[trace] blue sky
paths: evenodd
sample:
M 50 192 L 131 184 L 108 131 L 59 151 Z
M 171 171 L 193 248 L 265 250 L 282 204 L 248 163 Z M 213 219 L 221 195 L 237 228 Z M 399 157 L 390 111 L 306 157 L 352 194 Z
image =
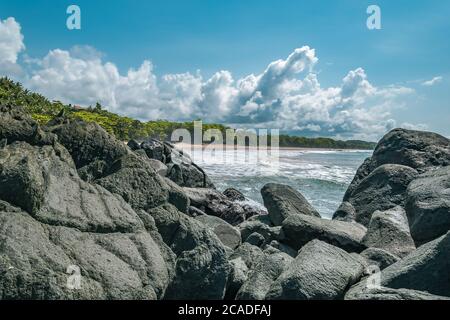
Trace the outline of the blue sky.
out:
M 393 126 L 429 129 L 450 136 L 449 88 L 450 66 L 450 1 L 364 1 L 350 0 L 328 1 L 248 0 L 120 1 L 94 1 L 17 0 L 0 2 L 0 21 L 13 17 L 20 28 L 25 48 L 16 53 L 21 72 L 12 75 L 29 86 L 54 98 L 81 104 L 99 100 L 116 112 L 137 117 L 144 120 L 154 117 L 163 117 L 184 120 L 206 114 L 205 120 L 220 121 L 247 127 L 278 127 L 297 134 L 377 138 Z M 67 94 L 64 85 L 38 84 L 58 71 L 55 60 L 65 59 L 76 65 L 82 62 L 69 59 L 95 59 L 86 55 L 100 59 L 99 64 L 79 67 L 91 70 L 113 64 L 122 80 L 107 72 L 119 84 L 95 97 L 92 75 L 81 75 L 76 79 L 86 85 L 76 85 L 80 91 Z M 286 62 L 295 49 L 305 47 L 314 48 L 317 61 L 308 60 L 304 68 L 295 69 L 288 79 L 280 78 L 278 82 L 265 82 L 265 88 L 258 81 L 269 68 L 270 63 L 281 59 Z M 365 73 L 356 72 L 358 94 L 346 100 L 331 88 L 343 88 L 343 77 L 361 67 Z M 366 7 L 371 4 L 379 5 L 382 15 L 382 30 L 368 30 L 366 26 Z M 81 9 L 82 29 L 70 31 L 66 28 L 66 7 L 76 3 Z M 312 73 L 320 84 L 321 91 L 293 88 L 296 79 L 303 81 Z M 237 82 L 252 74 L 256 76 L 252 81 L 253 89 L 262 92 L 262 97 L 254 93 L 243 93 Z M 50 51 L 58 49 L 68 52 L 68 56 L 48 57 Z M 127 72 L 133 68 L 145 80 L 139 81 Z M 125 92 L 140 97 L 139 102 L 124 98 Z M 383 114 L 367 123 L 363 119 L 374 113 Z M 181 76 L 162 79 L 165 75 L 179 75 L 188 73 L 191 77 Z M 86 99 L 77 98 L 83 89 L 88 92 Z M 144 60 L 151 62 L 150 70 L 142 68 Z M 288 116 L 303 117 L 303 121 L 292 121 Z M 66 77 L 59 82 L 74 87 Z M 187 96 L 186 91 L 198 91 L 197 96 Z M 343 100 L 332 105 L 326 99 Z M 4 68 L 3 73 L 8 74 L 12 68 Z M 316 106 L 316 100 L 326 101 Z M 366 116 L 362 110 L 367 103 Z M 230 74 L 216 74 L 223 70 Z M 173 112 L 177 107 L 184 112 Z M 299 53 L 298 60 L 306 58 Z

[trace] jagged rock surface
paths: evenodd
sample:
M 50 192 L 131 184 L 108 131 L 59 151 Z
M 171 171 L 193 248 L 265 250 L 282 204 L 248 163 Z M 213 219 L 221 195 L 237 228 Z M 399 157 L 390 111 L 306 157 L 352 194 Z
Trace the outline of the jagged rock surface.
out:
M 284 220 L 291 215 L 301 214 L 311 216 L 320 217 L 320 215 L 298 191 L 289 186 L 271 183 L 264 186 L 261 191 L 265 206 L 268 210 L 269 216 L 273 224 L 277 226 L 281 225 Z
M 301 248 L 307 243 L 314 239 L 318 239 L 348 251 L 351 252 L 362 252 L 366 247 L 361 241 L 366 233 L 366 228 L 358 224 L 332 220 L 326 220 L 312 216 L 300 215 L 292 215 L 283 222 L 282 229 L 284 236 L 283 242 L 297 250 Z

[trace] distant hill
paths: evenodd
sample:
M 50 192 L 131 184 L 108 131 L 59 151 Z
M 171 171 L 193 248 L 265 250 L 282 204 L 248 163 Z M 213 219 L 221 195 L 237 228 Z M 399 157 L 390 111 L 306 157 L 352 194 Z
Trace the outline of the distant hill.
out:
M 186 129 L 192 133 L 194 128 L 193 122 L 173 122 L 165 120 L 159 120 L 144 122 L 128 117 L 118 115 L 103 109 L 99 102 L 94 106 L 90 106 L 85 108 L 78 106 L 69 104 L 65 104 L 59 101 L 51 101 L 42 95 L 32 92 L 25 88 L 19 83 L 4 77 L 0 79 L 0 104 L 20 105 L 25 107 L 35 120 L 42 124 L 46 123 L 64 109 L 66 115 L 86 121 L 97 123 L 110 133 L 115 135 L 119 139 L 125 141 L 132 139 L 141 140 L 152 137 L 164 140 L 169 139 L 172 132 L 176 129 Z M 280 135 L 280 147 L 287 147 L 321 148 L 344 149 L 374 149 L 376 143 L 356 140 L 341 141 L 328 138 L 310 138 L 284 135 Z M 203 123 L 203 130 L 216 129 L 224 133 L 228 127 L 221 124 L 207 124 Z

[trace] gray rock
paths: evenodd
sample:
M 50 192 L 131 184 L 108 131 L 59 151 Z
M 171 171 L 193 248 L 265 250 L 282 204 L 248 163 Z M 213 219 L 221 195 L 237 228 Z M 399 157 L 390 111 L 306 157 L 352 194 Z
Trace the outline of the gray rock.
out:
M 355 190 L 358 186 L 360 182 L 370 175 L 371 172 L 376 169 L 377 165 L 375 159 L 374 161 L 372 157 L 368 157 L 364 161 L 358 169 L 352 181 L 348 187 L 345 194 L 344 193 L 343 202 L 348 202 L 349 199 L 351 195 Z
M 408 186 L 406 198 L 406 209 L 412 236 L 418 245 L 428 242 L 446 233 L 450 228 L 450 167 L 444 167 L 421 175 Z
M 176 210 L 176 208 L 170 205 L 164 205 L 150 210 L 149 213 L 154 219 L 159 232 L 165 242 L 177 256 L 175 273 L 175 277 L 166 291 L 165 298 L 170 300 L 187 299 L 191 300 L 200 299 L 223 299 L 230 270 L 226 252 L 224 246 L 214 233 L 199 222 Z
M 148 159 L 148 162 L 151 167 L 160 175 L 164 177 L 167 175 L 168 169 L 166 165 L 160 161 L 158 160 L 152 159 Z
M 235 226 L 244 221 L 248 218 L 259 213 L 241 205 L 239 202 L 233 202 L 231 201 L 217 190 L 208 188 L 182 188 L 190 200 L 191 205 L 194 206 L 209 215 L 216 216 Z
M 288 216 L 302 214 L 304 215 L 320 217 L 320 215 L 301 194 L 289 186 L 271 183 L 264 186 L 261 191 L 265 206 L 268 210 L 270 218 L 274 225 L 279 226 Z
M 138 150 L 134 150 L 134 154 L 138 156 L 142 159 L 143 162 L 145 162 L 157 172 L 160 176 L 164 177 L 167 175 L 168 169 L 167 165 L 162 162 L 158 160 L 149 158 L 146 153 L 143 149 L 136 149 Z
M 274 240 L 279 240 L 280 236 L 280 227 L 271 227 L 264 223 L 257 220 L 249 220 L 237 225 L 240 231 L 242 236 L 242 241 L 246 241 L 249 236 L 254 233 L 257 233 L 263 236 L 264 240 L 268 243 Z
M 133 139 L 132 139 L 128 141 L 127 145 L 130 149 L 134 151 L 142 149 L 141 148 L 140 143 Z
M 292 215 L 283 222 L 282 229 L 284 235 L 284 239 L 282 242 L 297 250 L 301 248 L 307 243 L 314 239 L 318 239 L 326 242 L 350 252 L 361 252 L 367 247 L 361 242 L 366 232 L 366 228 L 360 224 L 345 222 L 334 220 L 328 220 L 306 215 Z
M 382 138 L 375 149 L 372 157 L 366 160 L 358 170 L 344 197 L 344 201 L 347 201 L 350 195 L 362 180 L 366 178 L 369 174 L 379 166 L 386 164 L 396 164 L 408 166 L 417 170 L 420 172 L 424 172 L 435 167 L 450 165 L 450 140 L 442 136 L 435 133 L 402 129 L 394 129 Z
M 238 258 L 242 258 L 249 269 L 252 269 L 264 255 L 262 250 L 258 247 L 250 244 L 248 243 L 244 243 L 236 249 L 233 254 L 230 255 L 229 258 L 231 260 Z
M 245 201 L 246 199 L 244 195 L 239 191 L 237 189 L 231 188 L 227 188 L 223 193 L 229 200 L 234 201 Z
M 165 183 L 168 187 L 168 191 L 169 195 L 168 202 L 173 205 L 180 211 L 187 214 L 190 207 L 190 201 L 188 197 L 185 193 L 182 187 L 179 186 L 168 178 L 164 177 L 163 179 Z
M 96 123 L 92 122 L 88 123 L 80 120 L 73 120 L 63 117 L 59 119 L 55 119 L 49 123 L 46 129 L 58 136 L 58 141 L 68 150 L 72 157 L 77 168 L 83 167 L 96 160 L 104 160 L 108 165 L 130 152 L 126 145 L 108 133 Z
M 356 217 L 356 211 L 352 204 L 349 202 L 343 202 L 336 211 L 333 215 L 332 219 L 340 221 L 351 222 L 355 221 Z
M 430 132 L 401 129 L 395 129 L 388 133 L 381 139 L 376 148 L 373 156 L 378 165 L 390 163 L 399 164 L 411 167 L 422 172 L 430 168 L 438 166 L 446 166 L 450 165 L 450 140 L 438 134 Z
M 245 241 L 246 242 L 250 244 L 255 246 L 260 247 L 265 243 L 265 237 L 260 234 L 255 232 L 248 236 Z
M 170 271 L 172 266 L 167 265 L 157 245 L 144 229 L 129 233 L 116 232 L 112 233 L 92 233 L 82 232 L 77 229 L 44 224 L 37 221 L 25 212 L 0 212 L 0 229 L 3 230 L 0 239 L 0 299 L 12 299 L 27 300 L 31 299 L 58 300 L 87 299 L 91 300 L 122 299 L 161 299 L 171 279 Z M 79 269 L 80 277 L 80 289 L 71 289 L 66 285 Z
M 121 195 L 135 210 L 141 209 L 146 210 L 156 207 L 165 203 L 169 197 L 169 187 L 159 175 L 151 168 L 149 164 L 134 154 L 130 153 L 114 162 L 105 177 L 96 180 L 95 182 L 111 192 Z
M 78 174 L 80 178 L 87 182 L 92 183 L 97 179 L 99 179 L 103 177 L 107 172 L 109 168 L 109 165 L 103 160 L 94 160 L 94 161 L 83 167 L 78 169 Z
M 362 241 L 365 246 L 376 248 L 383 249 L 401 258 L 407 255 L 416 249 L 415 245 L 410 233 L 408 221 L 406 214 L 403 208 L 398 206 L 385 211 L 377 211 L 373 213 L 368 227 L 367 232 Z
M 244 201 L 234 201 L 233 203 L 240 206 L 246 214 L 245 213 L 246 219 L 246 220 L 250 220 L 252 217 L 257 216 L 267 216 L 268 218 L 268 213 L 266 208 L 261 204 L 253 200 L 249 199 L 248 199 Z
M 281 252 L 265 255 L 249 273 L 247 279 L 238 292 L 236 296 L 236 300 L 264 300 L 274 280 L 278 278 L 289 265 L 292 262 L 293 258 L 286 254 Z
M 136 229 L 142 227 L 142 223 L 133 209 L 119 196 L 112 194 L 101 186 L 88 184 L 79 178 L 72 161 L 61 155 L 60 150 L 50 146 L 32 146 L 24 142 L 16 142 L 5 148 L 0 156 L 0 165 L 2 169 L 0 175 L 0 198 L 26 211 L 41 222 L 52 225 L 58 225 L 75 228 L 88 232 L 132 232 Z
M 381 285 L 387 287 L 395 289 L 410 289 L 428 292 L 432 294 L 444 296 L 450 296 L 450 232 L 445 235 L 433 241 L 423 245 L 398 262 L 381 271 Z
M 356 221 L 366 226 L 368 226 L 372 213 L 378 210 L 383 211 L 399 205 L 404 206 L 406 195 L 406 189 L 409 184 L 417 175 L 417 171 L 409 167 L 398 165 L 389 164 L 378 167 L 363 180 L 359 184 L 346 200 L 352 204 L 356 211 Z
M 204 212 L 196 208 L 196 207 L 191 206 L 188 208 L 188 212 L 187 212 L 189 216 L 194 218 L 199 216 L 206 215 Z
M 288 299 L 303 300 L 316 299 L 323 300 L 342 299 L 347 288 L 359 280 L 363 272 L 364 267 L 359 261 L 343 250 L 321 241 L 317 240 L 313 240 L 306 245 L 300 250 L 298 255 L 290 265 L 276 280 L 271 286 L 270 290 L 267 294 L 266 299 Z
M 345 296 L 345 300 L 380 300 L 384 301 L 389 300 L 433 300 L 431 301 L 440 300 L 450 300 L 450 298 L 446 297 L 433 295 L 426 292 L 419 291 L 415 290 L 405 289 L 393 289 L 385 287 L 371 288 L 370 289 L 365 286 L 360 286 L 356 285 L 347 292 Z
M 228 281 L 226 293 L 225 300 L 234 300 L 238 291 L 242 286 L 248 278 L 248 268 L 243 259 L 241 257 L 231 260 L 230 259 L 231 270 Z
M 26 113 L 25 109 L 23 107 L 7 105 L 0 105 L 0 140 L 4 140 L 4 143 L 12 143 L 18 141 L 23 141 L 33 145 L 53 145 L 56 141 L 56 136 L 43 131 L 38 125 L 36 121 L 32 119 L 30 115 Z
M 249 221 L 257 221 L 262 223 L 268 226 L 272 227 L 274 226 L 271 220 L 270 219 L 269 215 L 266 213 L 267 214 L 256 215 L 251 217 L 246 220 Z
M 224 245 L 234 250 L 241 244 L 241 235 L 238 229 L 232 226 L 223 220 L 217 217 L 205 215 L 201 215 L 194 218 L 199 221 L 212 230 L 223 244 Z
M 145 151 L 147 155 L 150 159 L 154 159 L 162 162 L 165 163 L 166 159 L 164 152 L 164 147 L 163 143 L 155 139 L 150 139 L 147 141 L 145 141 L 140 145 L 141 149 Z
M 164 149 L 168 170 L 167 177 L 169 178 L 182 187 L 197 188 L 210 188 L 215 189 L 214 185 L 204 170 L 194 163 L 189 156 L 183 153 L 183 151 L 176 149 L 174 146 L 164 143 Z
M 298 251 L 286 245 L 279 242 L 279 241 L 274 240 L 270 242 L 268 246 L 269 246 L 287 254 L 294 258 L 297 256 L 298 252 Z
M 400 257 L 396 256 L 389 252 L 382 249 L 376 248 L 369 248 L 361 252 L 361 256 L 365 258 L 367 261 L 369 266 L 370 265 L 375 265 L 381 270 L 382 270 L 395 263 L 401 260 Z

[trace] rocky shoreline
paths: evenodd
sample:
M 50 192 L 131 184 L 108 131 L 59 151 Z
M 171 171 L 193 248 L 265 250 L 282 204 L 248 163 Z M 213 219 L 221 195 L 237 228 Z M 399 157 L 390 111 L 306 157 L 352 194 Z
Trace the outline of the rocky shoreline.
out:
M 61 113 L 42 128 L 19 107 L 0 106 L 0 299 L 231 299 L 259 300 L 270 299 L 427 300 L 450 299 L 450 140 L 434 133 L 395 129 L 382 138 L 371 157 L 361 165 L 332 220 L 323 219 L 301 194 L 289 186 L 268 183 L 261 191 L 266 208 L 250 205 L 238 190 L 217 191 L 205 172 L 171 144 L 155 140 L 143 142 L 130 141 L 127 146 L 95 124 L 70 119 Z M 73 276 L 71 270 L 79 270 L 80 282 L 77 288 L 68 287 L 68 279 Z

